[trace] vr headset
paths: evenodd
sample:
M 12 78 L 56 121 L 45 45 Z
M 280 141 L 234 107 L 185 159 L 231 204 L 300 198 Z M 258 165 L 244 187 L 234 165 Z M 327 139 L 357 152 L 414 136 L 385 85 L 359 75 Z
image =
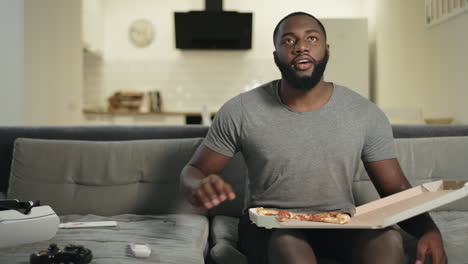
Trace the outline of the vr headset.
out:
M 60 220 L 50 206 L 40 206 L 40 201 L 33 201 L 21 202 L 15 199 L 9 199 L 7 200 L 0 200 L 0 237 L 5 238 L 0 240 L 0 248 L 5 247 L 11 247 L 27 243 L 31 243 L 51 239 L 57 232 Z

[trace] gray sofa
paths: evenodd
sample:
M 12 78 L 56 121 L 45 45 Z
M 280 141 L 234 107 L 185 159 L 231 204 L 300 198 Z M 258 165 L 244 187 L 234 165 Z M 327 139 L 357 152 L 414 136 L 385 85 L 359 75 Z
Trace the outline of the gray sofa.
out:
M 0 249 L 0 263 L 28 263 L 29 253 L 46 248 L 52 241 L 62 247 L 70 243 L 81 244 L 91 249 L 94 255 L 94 263 L 245 263 L 245 257 L 236 249 L 237 235 L 237 218 L 241 213 L 246 186 L 247 171 L 241 156 L 237 155 L 223 173 L 223 177 L 232 184 L 237 194 L 235 201 L 225 203 L 209 212 L 201 213 L 194 210 L 182 197 L 178 189 L 179 173 L 205 135 L 208 128 L 203 126 L 77 126 L 73 127 L 0 127 L 0 195 L 23 200 L 41 200 L 42 204 L 50 205 L 60 217 L 61 222 L 82 221 L 116 220 L 119 227 L 111 229 L 60 229 L 54 239 L 13 247 Z M 415 185 L 439 179 L 468 179 L 465 166 L 468 160 L 468 126 L 405 125 L 393 126 L 400 162 L 410 181 Z M 464 199 L 441 208 L 431 213 L 442 231 L 450 263 L 468 263 L 465 258 L 468 247 L 465 242 L 468 238 L 468 200 Z M 355 179 L 354 188 L 356 203 L 361 204 L 379 198 L 363 169 Z M 147 242 L 153 250 L 149 259 L 137 259 L 132 257 L 127 247 L 132 242 Z M 406 250 L 410 259 L 414 257 L 415 240 L 405 233 Z

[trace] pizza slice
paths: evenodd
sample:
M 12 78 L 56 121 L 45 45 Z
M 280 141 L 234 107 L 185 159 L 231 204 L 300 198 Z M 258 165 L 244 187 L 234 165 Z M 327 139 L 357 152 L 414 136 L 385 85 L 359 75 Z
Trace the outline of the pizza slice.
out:
M 323 212 L 325 213 L 309 214 L 295 214 L 293 219 L 297 219 L 303 221 L 323 222 L 328 223 L 341 224 L 345 224 L 349 222 L 351 218 L 348 214 L 346 214 L 338 212 Z
M 258 214 L 264 216 L 277 216 L 279 212 L 279 210 L 263 208 L 264 207 L 260 207 L 256 208 L 257 215 Z
M 289 219 L 294 219 L 302 221 L 322 222 L 327 223 L 341 224 L 345 224 L 349 222 L 351 218 L 348 214 L 337 212 L 328 212 L 312 214 L 308 214 L 292 213 L 287 210 L 281 210 L 269 209 L 260 207 L 256 209 L 258 215 L 265 216 L 276 216 L 276 218 L 279 222 L 283 222 Z

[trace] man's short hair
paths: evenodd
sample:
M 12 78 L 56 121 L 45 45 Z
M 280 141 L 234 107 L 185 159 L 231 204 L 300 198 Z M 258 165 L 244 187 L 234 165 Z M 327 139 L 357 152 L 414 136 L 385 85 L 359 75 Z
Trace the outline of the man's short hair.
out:
M 325 28 L 321 22 L 321 21 L 317 19 L 317 18 L 310 14 L 305 12 L 294 12 L 289 14 L 280 20 L 276 26 L 273 33 L 273 42 L 275 45 L 276 35 L 277 35 L 280 24 L 285 20 L 290 17 L 298 15 L 303 15 L 308 16 L 312 18 L 317 21 L 324 34 L 325 38 L 326 41 L 327 37 L 327 36 Z

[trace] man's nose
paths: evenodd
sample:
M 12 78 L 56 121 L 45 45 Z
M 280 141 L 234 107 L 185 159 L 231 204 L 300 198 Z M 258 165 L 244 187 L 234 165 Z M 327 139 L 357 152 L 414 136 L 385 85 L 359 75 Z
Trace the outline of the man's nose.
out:
M 294 53 L 297 54 L 304 53 L 308 53 L 309 51 L 309 49 L 307 45 L 306 41 L 299 40 L 296 43 L 295 47 L 294 45 Z

